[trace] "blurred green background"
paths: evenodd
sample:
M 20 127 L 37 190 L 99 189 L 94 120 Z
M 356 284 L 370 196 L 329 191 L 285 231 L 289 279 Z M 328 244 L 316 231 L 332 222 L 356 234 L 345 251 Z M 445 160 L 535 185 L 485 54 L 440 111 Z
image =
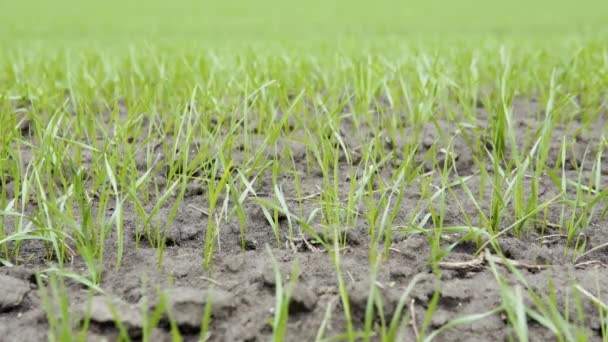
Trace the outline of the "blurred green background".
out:
M 534 0 L 495 1 L 473 0 L 451 1 L 427 0 L 382 0 L 378 1 L 316 0 L 297 1 L 265 0 L 181 0 L 171 1 L 149 0 L 103 1 L 81 0 L 0 0 L 0 37 L 4 43 L 20 44 L 36 41 L 78 41 L 169 40 L 215 44 L 236 43 L 324 41 L 328 42 L 344 39 L 364 39 L 371 40 L 388 37 L 402 39 L 436 36 L 440 37 L 482 35 L 537 36 L 552 36 L 568 34 L 606 35 L 608 23 L 608 0 Z

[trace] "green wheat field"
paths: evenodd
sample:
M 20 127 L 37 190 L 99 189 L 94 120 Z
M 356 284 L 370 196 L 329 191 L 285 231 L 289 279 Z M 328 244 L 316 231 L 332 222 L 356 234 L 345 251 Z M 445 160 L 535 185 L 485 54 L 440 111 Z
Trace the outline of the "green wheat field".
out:
M 0 341 L 608 341 L 608 2 L 600 0 L 431 1 L 262 1 L 210 0 L 145 1 L 5 0 L 0 3 Z

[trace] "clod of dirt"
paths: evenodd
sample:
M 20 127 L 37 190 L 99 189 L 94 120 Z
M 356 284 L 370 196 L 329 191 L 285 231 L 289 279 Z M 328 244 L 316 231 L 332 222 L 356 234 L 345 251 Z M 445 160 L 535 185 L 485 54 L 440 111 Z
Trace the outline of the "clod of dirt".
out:
M 166 292 L 167 304 L 168 308 L 172 314 L 172 317 L 176 322 L 180 328 L 196 331 L 200 328 L 207 300 L 211 298 L 212 312 L 212 316 L 217 317 L 227 316 L 236 306 L 234 302 L 233 297 L 229 292 L 218 289 L 201 289 L 185 287 L 177 287 L 171 289 Z
M 458 279 L 451 280 L 453 281 L 443 283 L 441 287 L 441 297 L 440 302 L 445 305 L 449 307 L 457 307 L 462 305 L 470 300 L 474 292 L 472 288 L 468 285 L 471 281 L 467 281 Z
M 370 283 L 367 281 L 362 281 L 349 285 L 348 291 L 350 303 L 352 308 L 353 308 L 354 312 L 365 312 L 365 307 L 366 307 L 369 294 L 370 287 Z
M 420 236 L 412 236 L 402 241 L 398 242 L 393 245 L 393 250 L 404 256 L 407 259 L 412 260 L 416 260 L 419 255 L 427 254 L 430 250 L 430 246 L 428 241 L 426 237 Z
M 192 225 L 186 225 L 180 224 L 171 228 L 167 233 L 166 240 L 166 244 L 171 245 L 180 245 L 184 241 L 191 240 L 195 238 L 197 234 L 201 233 L 201 229 L 196 229 L 198 228 Z
M 276 285 L 276 279 L 274 269 L 271 267 L 266 267 L 261 273 L 259 278 L 263 285 L 272 288 Z
M 546 246 L 529 242 L 525 242 L 518 238 L 508 238 L 510 237 L 499 240 L 499 243 L 503 253 L 512 259 L 522 261 L 527 261 L 533 264 L 543 265 L 548 264 L 563 264 L 568 262 L 567 257 L 555 250 L 550 249 Z
M 416 270 L 411 266 L 405 263 L 401 262 L 391 262 L 388 267 L 389 271 L 389 275 L 392 280 L 403 280 L 407 279 L 415 274 Z
M 435 328 L 439 328 L 447 323 L 453 318 L 453 314 L 449 311 L 442 308 L 438 308 L 434 313 L 432 317 L 430 322 L 432 327 Z
M 153 329 L 150 335 L 150 341 L 165 342 L 169 342 L 173 341 L 170 334 L 159 328 L 154 328 L 156 329 Z
M 371 284 L 369 279 L 349 285 L 348 290 L 350 303 L 354 315 L 357 319 L 362 320 L 365 314 L 367 307 L 370 294 Z M 390 288 L 385 288 L 375 287 L 382 299 L 384 313 L 387 315 L 386 318 L 391 319 L 394 313 L 401 295 L 401 293 Z
M 19 279 L 9 276 L 4 275 L 0 275 L 0 312 L 5 312 L 10 310 L 20 305 L 23 300 L 24 296 L 28 293 L 30 289 L 29 284 Z
M 292 313 L 305 312 L 309 312 L 313 310 L 317 301 L 317 295 L 308 287 L 300 283 L 295 285 L 291 294 L 290 311 Z M 260 273 L 259 280 L 263 286 L 273 290 L 276 285 L 276 277 L 274 269 L 271 267 L 267 267 Z M 285 286 L 289 286 L 287 283 Z
M 239 254 L 235 256 L 230 258 L 228 258 L 225 262 L 225 266 L 228 271 L 233 273 L 237 273 L 242 270 L 245 264 L 245 257 L 243 254 Z
M 198 235 L 202 234 L 201 221 L 195 219 L 200 217 L 196 211 L 190 208 L 180 208 L 170 226 L 168 221 L 169 213 L 169 209 L 162 209 L 159 214 L 159 225 L 163 233 L 165 228 L 166 230 L 165 244 L 171 246 L 178 246 L 187 241 L 195 239 Z M 139 232 L 136 234 L 140 234 L 140 238 L 150 242 L 148 239 L 148 235 L 143 232 Z
M 429 273 L 427 274 L 423 274 L 421 278 L 412 291 L 411 296 L 414 299 L 419 303 L 427 303 L 434 293 L 436 288 L 437 281 L 434 274 Z
M 305 286 L 301 284 L 295 286 L 291 295 L 291 300 L 289 308 L 290 313 L 305 312 L 309 312 L 313 310 L 316 304 L 317 300 L 317 296 L 310 288 Z
M 112 298 L 112 299 L 102 296 L 96 296 L 92 298 L 90 309 L 90 318 L 92 323 L 103 326 L 115 326 L 116 324 L 114 316 L 111 312 L 114 310 L 131 337 L 137 337 L 141 332 L 143 325 L 141 313 L 137 306 L 127 303 L 117 298 Z M 86 314 L 87 305 L 85 302 L 80 310 L 82 314 Z
M 233 328 L 227 329 L 227 332 L 224 341 L 249 342 L 264 341 L 260 334 L 268 325 L 267 321 L 262 321 L 262 324 L 248 316 L 244 316 L 247 317 L 241 320 L 232 327 L 238 327 L 238 329 Z
M 29 266 L 17 265 L 19 266 L 5 267 L 0 267 L 0 274 L 11 277 L 16 278 L 25 282 L 28 283 L 36 284 L 36 278 L 35 274 L 40 269 Z

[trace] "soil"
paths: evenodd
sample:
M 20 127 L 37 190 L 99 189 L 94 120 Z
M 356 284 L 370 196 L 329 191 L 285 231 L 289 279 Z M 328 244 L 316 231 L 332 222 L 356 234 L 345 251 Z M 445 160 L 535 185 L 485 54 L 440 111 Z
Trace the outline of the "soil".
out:
M 198 340 L 202 317 L 208 298 L 213 299 L 210 341 L 266 341 L 272 334 L 271 321 L 273 316 L 276 282 L 267 245 L 271 246 L 286 282 L 294 264 L 298 265 L 299 277 L 291 299 L 287 341 L 313 341 L 327 312 L 331 314 L 324 336 L 334 336 L 346 331 L 335 268 L 328 253 L 302 243 L 277 247 L 274 233 L 256 203 L 246 202 L 248 220 L 247 237 L 243 251 L 238 221 L 223 223 L 212 270 L 203 269 L 203 251 L 207 217 L 198 209 L 207 207 L 206 188 L 194 181 L 187 189 L 184 201 L 169 229 L 166 248 L 160 267 L 157 250 L 143 239 L 136 248 L 136 210 L 127 207 L 125 214 L 125 252 L 120 270 L 115 270 L 117 240 L 114 231 L 108 236 L 103 277 L 99 285 L 106 293 L 92 298 L 81 284 L 71 281 L 66 282 L 73 326 L 77 326 L 87 307 L 91 313 L 89 341 L 117 340 L 119 334 L 108 302 L 112 304 L 132 340 L 142 339 L 143 311 L 152 312 L 163 300 L 158 294 L 163 292 L 165 302 L 186 341 Z M 502 305 L 501 290 L 487 259 L 479 258 L 477 245 L 469 241 L 458 242 L 440 265 L 441 277 L 435 276 L 429 262 L 432 256 L 429 238 L 421 234 L 396 233 L 392 236 L 391 248 L 379 268 L 376 283 L 383 299 L 385 319 L 390 321 L 403 291 L 416 276 L 421 277 L 408 299 L 405 313 L 417 317 L 403 324 L 404 340 L 414 340 L 423 326 L 426 313 L 436 290 L 440 296 L 427 331 L 435 330 L 451 320 L 469 314 L 482 313 Z M 512 261 L 530 289 L 543 298 L 552 286 L 560 312 L 577 318 L 573 281 L 595 294 L 597 289 L 608 289 L 608 248 L 601 248 L 577 261 L 566 252 L 566 242 L 555 227 L 547 227 L 544 238 L 535 230 L 521 237 L 506 234 L 497 239 L 501 253 Z M 27 241 L 21 248 L 19 266 L 0 266 L 0 341 L 39 341 L 47 339 L 48 324 L 35 274 L 51 265 L 41 244 Z M 357 226 L 349 227 L 346 247 L 340 253 L 342 277 L 348 287 L 355 329 L 362 329 L 370 286 L 370 241 L 364 219 Z M 457 169 L 460 176 L 471 176 L 467 183 L 474 194 L 482 186 L 471 149 L 454 124 L 439 120 L 436 124 L 428 124 L 423 127 L 417 161 L 429 172 L 434 166 L 423 159 L 435 141 L 447 149 L 452 136 Z M 607 123 L 603 112 L 592 127 L 583 127 L 576 122 L 571 127 L 555 126 L 548 162 L 555 161 L 563 138 L 572 138 L 575 142 L 567 157 L 570 176 L 576 179 L 585 149 L 596 150 Z M 438 341 L 500 341 L 515 338 L 503 314 L 495 314 L 471 323 L 453 328 L 436 337 Z M 302 194 L 314 199 L 324 175 L 304 164 L 306 150 L 295 141 L 279 141 L 290 146 L 301 169 Z M 514 113 L 519 142 L 525 146 L 525 128 L 536 129 L 543 123 L 527 113 L 541 112 L 535 100 L 516 100 Z M 593 340 L 602 340 L 602 330 L 597 307 L 585 297 L 580 297 L 584 319 L 579 324 Z M 597 216 L 583 233 L 587 251 L 608 242 L 607 221 L 598 221 Z M 407 223 L 419 199 L 415 185 L 403 201 L 395 224 Z M 462 211 L 456 201 L 448 201 L 444 226 L 465 225 Z M 531 318 L 528 322 L 531 341 L 553 340 L 555 335 Z M 477 211 L 462 188 L 454 187 L 454 192 L 472 222 L 479 222 Z M 151 336 L 152 341 L 171 341 L 170 323 L 165 314 Z M 255 185 L 259 197 L 272 200 L 271 173 L 262 175 Z M 280 180 L 289 206 L 296 210 L 296 190 L 290 177 L 284 176 Z M 340 177 L 341 195 L 348 194 L 349 160 L 342 157 Z M 557 191 L 548 177 L 540 179 L 542 201 L 555 197 Z M 496 268 L 507 283 L 525 285 L 497 261 Z M 386 148 L 395 151 L 397 158 L 406 136 L 387 141 Z M 78 274 L 86 269 L 84 262 L 76 256 L 67 267 Z M 394 173 L 399 162 L 387 164 L 378 174 L 389 179 Z M 162 227 L 173 205 L 169 200 L 161 209 L 158 218 Z M 446 234 L 441 240 L 444 248 L 460 240 L 458 234 Z M 343 134 L 346 144 L 353 148 L 360 145 L 359 137 Z M 601 188 L 608 187 L 608 163 L 603 162 Z M 550 222 L 557 222 L 560 214 L 558 207 L 551 207 L 547 214 Z M 303 207 L 306 218 L 318 205 L 309 200 Z M 482 126 L 488 114 L 480 104 L 478 118 Z M 526 303 L 532 308 L 538 308 L 527 291 L 523 291 Z M 345 119 L 340 130 L 346 134 L 352 129 L 352 123 Z M 283 218 L 279 228 L 286 236 L 289 223 Z M 591 177 L 591 169 L 583 167 L 583 177 Z M 26 138 L 31 128 L 19 127 Z M 491 259 L 498 252 L 492 249 L 487 256 Z M 140 165 L 144 166 L 143 156 L 136 156 Z M 369 126 L 369 135 L 379 133 Z M 146 209 L 150 210 L 154 203 L 153 197 Z M 157 181 L 163 184 L 163 175 L 158 175 Z M 488 213 L 488 200 L 482 209 Z M 447 154 L 436 152 L 439 159 Z

